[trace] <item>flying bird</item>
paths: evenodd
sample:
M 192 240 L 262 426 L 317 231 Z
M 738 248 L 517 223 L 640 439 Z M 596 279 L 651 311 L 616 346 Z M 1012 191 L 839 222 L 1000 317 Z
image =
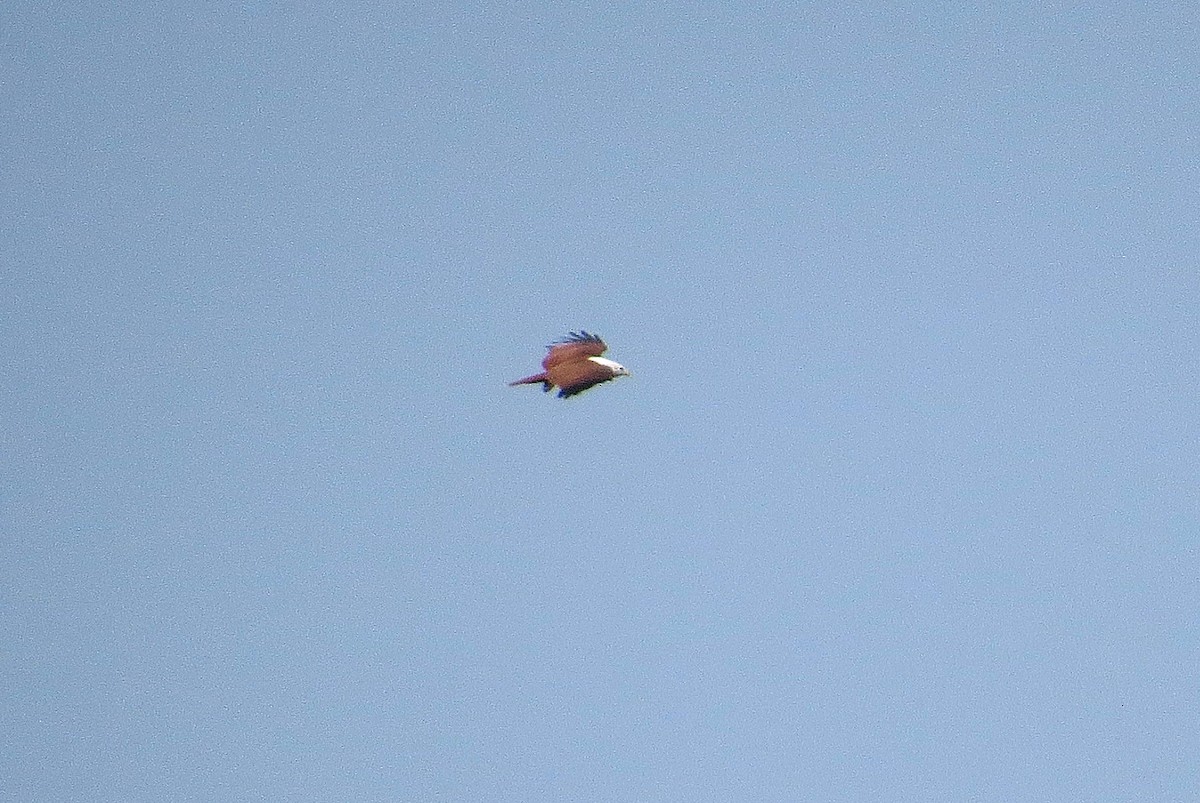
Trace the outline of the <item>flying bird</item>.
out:
M 548 346 L 549 351 L 542 364 L 545 371 L 510 383 L 510 386 L 542 383 L 544 393 L 554 387 L 559 387 L 558 398 L 565 398 L 578 394 L 596 385 L 613 379 L 618 376 L 629 376 L 629 371 L 618 363 L 600 356 L 608 349 L 601 337 L 582 331 L 571 332 L 568 337 Z

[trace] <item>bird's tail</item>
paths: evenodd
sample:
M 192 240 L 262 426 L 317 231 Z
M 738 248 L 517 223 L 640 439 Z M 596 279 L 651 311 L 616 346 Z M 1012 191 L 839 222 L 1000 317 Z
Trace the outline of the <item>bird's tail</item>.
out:
M 515 386 L 529 384 L 543 384 L 543 391 L 549 391 L 551 386 L 546 373 L 542 373 L 529 376 L 509 383 L 509 386 Z

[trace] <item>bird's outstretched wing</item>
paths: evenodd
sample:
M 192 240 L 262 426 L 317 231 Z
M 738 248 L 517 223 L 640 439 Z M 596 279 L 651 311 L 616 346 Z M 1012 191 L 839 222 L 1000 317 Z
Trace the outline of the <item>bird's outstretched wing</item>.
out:
M 570 332 L 568 337 L 548 346 L 549 352 L 543 361 L 543 368 L 548 370 L 557 365 L 584 360 L 590 357 L 602 355 L 608 348 L 600 337 L 581 330 L 580 332 Z

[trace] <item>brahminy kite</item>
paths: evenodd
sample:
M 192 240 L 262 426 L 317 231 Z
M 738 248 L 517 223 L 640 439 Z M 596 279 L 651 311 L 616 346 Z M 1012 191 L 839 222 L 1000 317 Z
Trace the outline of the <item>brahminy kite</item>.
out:
M 578 394 L 596 385 L 613 379 L 618 376 L 629 376 L 629 371 L 617 362 L 601 357 L 608 348 L 600 337 L 581 330 L 577 333 L 572 331 L 568 337 L 549 346 L 549 352 L 543 361 L 543 372 L 512 382 L 510 386 L 541 383 L 545 393 L 555 386 L 559 387 L 558 398 L 565 398 Z

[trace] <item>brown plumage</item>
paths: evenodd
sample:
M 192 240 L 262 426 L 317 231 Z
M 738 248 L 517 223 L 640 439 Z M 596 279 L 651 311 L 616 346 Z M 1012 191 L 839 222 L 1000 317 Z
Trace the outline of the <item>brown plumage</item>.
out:
M 510 386 L 529 384 L 543 384 L 543 391 L 549 391 L 553 387 L 559 387 L 558 397 L 563 398 L 570 397 L 599 384 L 629 373 L 622 365 L 601 356 L 608 348 L 601 338 L 581 330 L 577 333 L 571 332 L 568 337 L 549 346 L 549 351 L 543 362 L 544 372 L 512 382 Z

